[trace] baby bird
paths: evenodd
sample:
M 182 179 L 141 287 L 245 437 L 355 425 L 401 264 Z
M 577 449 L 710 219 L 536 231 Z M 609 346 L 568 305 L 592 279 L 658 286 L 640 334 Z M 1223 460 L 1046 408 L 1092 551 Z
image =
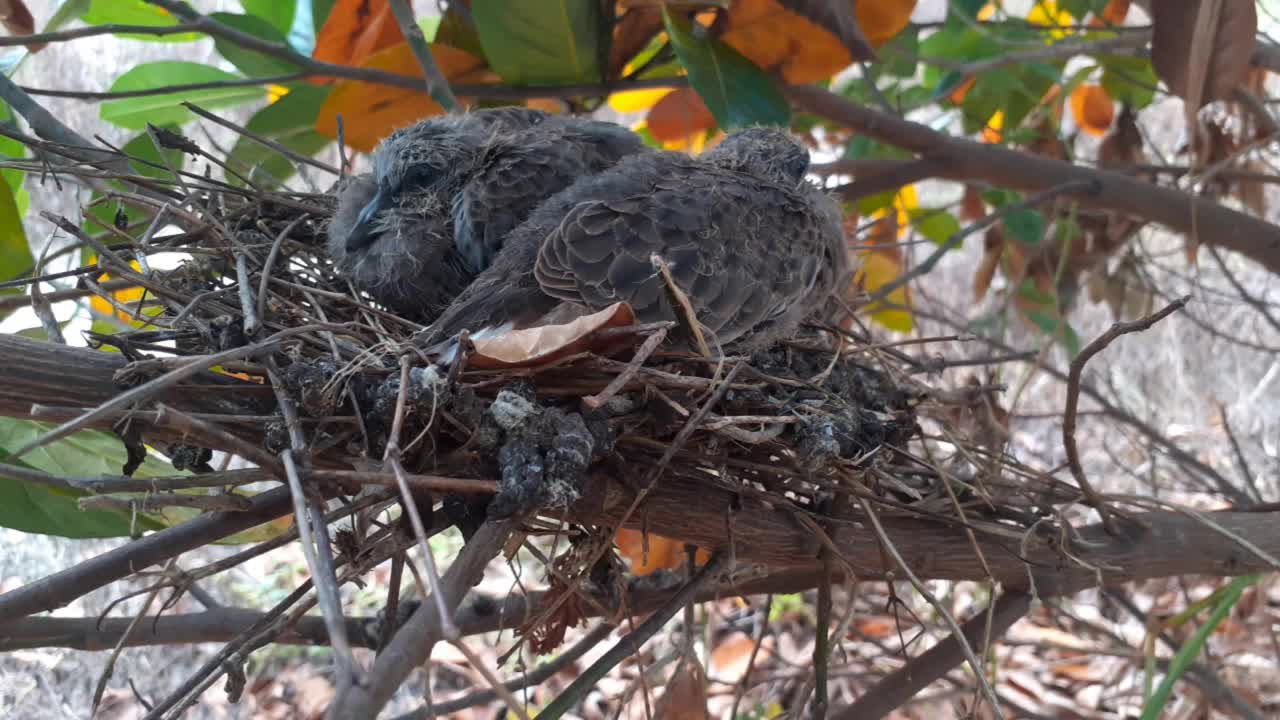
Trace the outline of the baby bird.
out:
M 669 152 L 635 155 L 600 174 L 584 178 L 546 202 L 510 234 L 494 263 L 477 278 L 418 340 L 430 346 L 468 328 L 474 337 L 563 320 L 622 301 L 629 303 L 642 323 L 675 319 L 664 278 L 655 267 L 654 256 L 661 259 L 691 303 L 697 319 L 717 344 L 745 351 L 764 347 L 794 331 L 804 317 L 821 308 L 849 270 L 839 208 L 824 191 L 804 180 L 810 161 L 806 148 L 781 129 L 754 128 L 735 133 L 700 158 Z M 692 338 L 669 335 L 674 345 L 689 347 Z
M 606 169 L 625 156 L 645 149 L 639 136 L 612 123 L 551 115 L 519 106 L 434 117 L 391 134 L 373 154 L 373 173 L 348 179 L 340 186 L 338 207 L 329 225 L 329 251 L 341 274 L 390 309 L 412 319 L 430 323 L 497 254 L 506 235 L 548 197 L 584 176 Z

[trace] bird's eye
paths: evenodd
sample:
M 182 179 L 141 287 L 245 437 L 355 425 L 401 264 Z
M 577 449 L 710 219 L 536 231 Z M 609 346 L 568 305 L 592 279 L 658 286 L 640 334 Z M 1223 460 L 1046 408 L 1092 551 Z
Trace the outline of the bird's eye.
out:
M 406 169 L 401 182 L 402 189 L 409 190 L 423 189 L 432 185 L 439 179 L 441 173 L 438 169 L 424 163 L 419 163 L 410 166 Z

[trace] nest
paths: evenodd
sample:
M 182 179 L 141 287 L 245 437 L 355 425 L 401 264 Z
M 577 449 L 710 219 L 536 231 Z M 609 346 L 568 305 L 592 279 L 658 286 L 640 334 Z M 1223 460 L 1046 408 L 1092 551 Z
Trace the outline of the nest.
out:
M 78 421 L 129 429 L 121 434 L 136 451 L 143 440 L 164 450 L 176 467 L 208 474 L 213 450 L 243 457 L 279 479 L 285 473 L 353 509 L 399 504 L 419 510 L 427 527 L 458 526 L 467 537 L 486 519 L 515 519 L 524 535 L 569 535 L 571 549 L 550 559 L 553 591 L 581 581 L 608 592 L 622 577 L 609 549 L 618 527 L 636 528 L 733 555 L 735 566 L 811 567 L 836 548 L 844 573 L 884 577 L 896 567 L 876 546 L 847 551 L 848 542 L 868 544 L 866 516 L 874 511 L 919 546 L 907 549 L 909 563 L 930 556 L 935 545 L 973 542 L 973 529 L 1010 549 L 1060 502 L 1075 498 L 1041 475 L 1000 481 L 1017 467 L 990 450 L 1003 445 L 970 435 L 946 435 L 954 451 L 942 468 L 922 441 L 918 413 L 924 400 L 973 428 L 999 431 L 986 386 L 940 395 L 908 378 L 925 365 L 889 344 L 876 345 L 865 332 L 807 326 L 797 337 L 747 357 L 664 351 L 662 340 L 676 323 L 636 325 L 624 308 L 611 308 L 567 327 L 537 329 L 534 336 L 469 344 L 446 364 L 425 355 L 412 341 L 421 326 L 373 304 L 338 274 L 325 249 L 326 224 L 336 205 L 331 195 L 240 188 L 191 175 L 174 187 L 134 178 L 152 193 L 109 193 L 100 201 L 150 205 L 155 219 L 131 226 L 122 212 L 96 236 L 59 217 L 49 219 L 99 255 L 97 269 L 146 289 L 143 299 L 123 304 L 93 280 L 90 288 L 139 321 L 135 330 L 89 336 L 92 344 L 117 348 L 129 362 L 116 375 L 112 396 Z M 1013 551 L 979 564 L 964 558 L 932 576 L 1021 582 L 1027 576 L 1021 558 Z M 172 272 L 149 271 L 130 260 L 162 252 L 186 253 L 190 258 Z M 530 627 L 539 650 L 551 649 L 574 615 Z M 408 522 L 399 531 L 370 536 L 389 543 L 379 558 L 402 551 Z M 353 557 L 370 549 L 344 528 L 336 540 Z M 168 236 L 154 231 L 167 222 L 182 229 Z

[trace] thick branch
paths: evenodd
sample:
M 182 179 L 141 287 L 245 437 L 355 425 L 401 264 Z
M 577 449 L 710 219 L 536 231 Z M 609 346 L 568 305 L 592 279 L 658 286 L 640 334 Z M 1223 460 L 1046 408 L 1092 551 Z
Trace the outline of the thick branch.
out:
M 1002 187 L 1034 193 L 1069 183 L 1096 183 L 1097 193 L 1080 191 L 1075 195 L 1087 205 L 1157 222 L 1177 232 L 1190 233 L 1194 229 L 1207 243 L 1240 253 L 1275 273 L 1280 273 L 1280 228 L 1266 220 L 1239 212 L 1205 198 L 1194 197 L 1180 191 L 1144 182 L 1123 174 L 1095 169 L 939 133 L 925 126 L 857 104 L 825 90 L 810 86 L 789 86 L 785 91 L 798 108 L 840 123 L 862 134 L 941 162 L 941 177 L 964 181 L 980 180 Z

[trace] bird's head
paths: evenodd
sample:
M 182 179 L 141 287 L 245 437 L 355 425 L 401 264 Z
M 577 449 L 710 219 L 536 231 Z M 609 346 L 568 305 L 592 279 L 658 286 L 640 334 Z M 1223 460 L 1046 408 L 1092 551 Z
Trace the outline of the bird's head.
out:
M 376 237 L 377 217 L 386 209 L 416 203 L 416 197 L 429 193 L 452 195 L 465 178 L 488 138 L 495 134 L 523 129 L 542 122 L 546 115 L 540 111 L 513 107 L 434 117 L 394 132 L 381 143 L 374 153 L 372 179 L 375 184 L 373 192 L 356 216 L 346 240 L 346 251 L 355 252 L 370 245 Z
M 733 133 L 705 155 L 707 159 L 719 165 L 764 176 L 786 184 L 796 185 L 803 181 L 809 166 L 810 159 L 807 148 L 785 130 L 767 127 L 755 127 Z

